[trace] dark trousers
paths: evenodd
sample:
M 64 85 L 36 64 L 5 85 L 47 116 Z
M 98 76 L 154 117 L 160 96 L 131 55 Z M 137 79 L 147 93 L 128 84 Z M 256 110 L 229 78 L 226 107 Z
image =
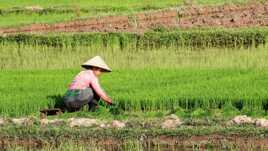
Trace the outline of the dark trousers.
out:
M 90 88 L 88 88 L 81 90 L 68 90 L 65 96 L 64 97 L 64 103 L 66 108 L 68 112 L 72 112 L 79 111 L 83 106 L 88 105 L 88 107 L 89 111 L 93 111 L 97 108 L 98 104 L 98 102 L 100 99 L 100 97 L 95 93 L 93 89 L 89 87 Z

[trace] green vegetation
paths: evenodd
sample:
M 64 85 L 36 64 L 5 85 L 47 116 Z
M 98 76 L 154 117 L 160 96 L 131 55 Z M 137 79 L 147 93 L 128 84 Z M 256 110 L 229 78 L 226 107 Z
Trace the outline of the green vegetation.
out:
M 106 75 L 100 80 L 106 91 L 111 95 L 118 108 L 127 111 L 174 111 L 180 108 L 190 111 L 196 111 L 191 114 L 196 117 L 209 115 L 210 109 L 223 109 L 228 114 L 232 115 L 242 113 L 250 115 L 265 116 L 268 102 L 267 83 L 267 59 L 268 54 L 266 46 L 261 46 L 257 48 L 242 49 L 234 48 L 233 49 L 207 48 L 201 50 L 189 48 L 176 48 L 176 47 L 165 49 L 138 50 L 113 48 L 107 48 L 99 46 L 78 46 L 74 48 L 70 47 L 61 48 L 41 46 L 17 45 L 9 43 L 1 46 L 1 69 L 0 77 L 1 83 L 0 88 L 2 101 L 0 103 L 0 111 L 2 115 L 13 116 L 34 115 L 38 114 L 39 109 L 53 106 L 57 97 L 63 95 L 72 79 L 79 71 L 79 67 L 81 63 L 92 56 L 99 54 L 103 56 L 108 63 L 114 70 L 113 74 Z
M 75 69 L 78 71 L 81 63 L 93 56 L 97 54 L 103 56 L 110 66 L 114 68 L 116 72 L 119 69 L 134 69 L 167 68 L 174 69 L 178 68 L 209 69 L 244 69 L 265 70 L 267 67 L 267 46 L 263 47 L 253 48 L 248 49 L 228 48 L 223 49 L 219 48 L 211 48 L 201 49 L 197 48 L 193 49 L 187 48 L 166 48 L 146 50 L 121 49 L 97 47 L 89 47 L 83 46 L 75 48 L 59 48 L 40 46 L 28 46 L 9 45 L 5 46 L 0 46 L 0 50 L 1 70 L 18 70 L 30 69 L 34 70 L 37 69 L 41 70 L 54 69 Z
M 38 46 L 40 45 L 56 47 L 76 47 L 81 46 L 98 47 L 108 47 L 124 49 L 124 48 L 137 49 L 167 48 L 169 47 L 173 48 L 180 47 L 194 47 L 198 48 L 211 47 L 234 47 L 238 48 L 243 47 L 256 47 L 262 44 L 265 44 L 268 36 L 268 28 L 256 28 L 234 29 L 198 29 L 186 30 L 186 31 L 177 29 L 169 30 L 159 27 L 150 32 L 147 32 L 142 35 L 133 33 L 83 33 L 61 34 L 36 35 L 26 34 L 20 34 L 4 36 L 0 36 L 0 43 L 4 44 L 14 43 L 20 45 L 29 45 Z
M 219 126 L 203 127 L 197 127 L 194 129 L 190 127 L 181 127 L 175 130 L 143 129 L 89 129 L 87 128 L 73 129 L 62 127 L 45 127 L 41 128 L 32 126 L 27 128 L 23 128 L 17 127 L 18 128 L 10 127 L 0 128 L 0 132 L 1 136 L 9 136 L 9 138 L 17 138 L 14 140 L 25 140 L 24 147 L 16 146 L 16 141 L 8 146 L 7 150 L 29 150 L 29 146 L 32 149 L 38 149 L 44 151 L 56 150 L 57 151 L 67 150 L 83 151 L 88 150 L 92 151 L 107 150 L 126 150 L 131 151 L 152 149 L 153 150 L 166 150 L 190 148 L 198 150 L 201 148 L 217 149 L 222 150 L 222 149 L 235 150 L 245 146 L 244 142 L 237 142 L 236 140 L 244 139 L 250 141 L 246 144 L 250 150 L 256 150 L 267 144 L 254 144 L 255 141 L 250 140 L 258 139 L 263 141 L 267 136 L 267 129 L 256 128 L 252 127 L 228 127 L 228 128 Z M 191 136 L 204 136 L 210 138 L 206 141 L 202 141 L 191 139 Z M 213 136 L 222 136 L 223 139 L 226 137 L 226 140 L 222 140 L 214 142 L 213 140 Z M 177 137 L 180 137 L 180 142 L 173 142 Z M 228 138 L 236 136 L 236 139 L 228 139 Z M 27 145 L 27 140 L 32 142 Z M 163 138 L 161 140 L 161 136 L 166 136 Z M 36 141 L 38 142 L 36 144 L 32 143 Z
M 173 130 L 167 129 L 137 129 L 133 128 L 113 129 L 107 129 L 91 128 L 89 131 L 89 128 L 74 128 L 53 126 L 51 127 L 44 127 L 40 128 L 40 126 L 18 127 L 8 126 L 4 127 L 0 127 L 0 132 L 1 136 L 7 136 L 21 138 L 39 138 L 52 143 L 56 143 L 55 139 L 64 140 L 65 136 L 70 139 L 68 140 L 80 138 L 81 140 L 86 139 L 103 139 L 112 138 L 120 140 L 137 139 L 142 138 L 140 137 L 149 138 L 163 136 L 178 136 L 185 137 L 210 135 L 216 134 L 226 136 L 230 136 L 235 135 L 245 137 L 267 138 L 267 129 L 263 128 L 258 128 L 251 126 L 235 126 L 225 127 L 217 125 L 215 126 L 196 126 L 196 128 L 192 128 L 191 126 L 182 126 L 177 128 Z M 16 135 L 19 133 L 21 135 Z
M 211 29 L 206 28 L 180 29 L 166 29 L 162 27 L 156 27 L 142 34 L 132 33 L 60 33 L 0 35 L 0 118 L 4 117 L 4 126 L 0 124 L 0 150 L 29 150 L 31 143 L 36 145 L 34 149 L 51 150 L 105 150 L 107 146 L 116 150 L 147 150 L 152 147 L 156 150 L 177 150 L 173 148 L 162 147 L 159 140 L 153 143 L 152 139 L 157 139 L 163 136 L 170 138 L 178 137 L 192 140 L 191 136 L 217 136 L 230 137 L 237 136 L 255 139 L 264 139 L 268 138 L 267 128 L 260 128 L 252 124 L 235 126 L 227 122 L 236 115 L 243 114 L 254 117 L 268 117 L 268 44 L 268 28 L 245 28 L 227 29 L 223 28 Z M 110 15 L 131 15 L 138 12 L 162 9 L 180 6 L 187 2 L 183 0 L 52 0 L 3 0 L 0 5 L 0 27 L 18 26 L 35 23 L 50 23 Z M 115 119 L 126 121 L 126 127 L 121 129 L 96 127 L 88 128 L 71 128 L 66 124 L 60 126 L 42 125 L 39 118 L 39 109 L 52 108 L 63 102 L 62 98 L 74 76 L 81 70 L 80 64 L 96 55 L 100 55 L 114 71 L 110 74 L 105 74 L 100 79 L 101 85 L 113 100 L 115 106 L 106 106 L 104 102 L 100 102 L 100 106 L 96 112 L 89 112 L 85 109 L 79 112 L 61 114 L 55 118 L 65 119 L 73 117 L 84 117 L 95 118 L 104 122 L 110 122 Z M 237 149 L 236 144 L 226 141 L 217 144 L 213 141 L 202 144 L 190 141 L 192 146 L 186 146 L 198 150 L 215 146 L 222 150 L 228 150 Z M 184 123 L 175 129 L 162 129 L 161 124 L 169 114 L 174 114 L 180 117 Z M 245 3 L 249 0 L 193 0 L 193 4 L 217 5 L 228 3 Z M 18 126 L 11 124 L 11 117 L 30 117 L 34 124 L 25 126 Z M 109 145 L 109 140 L 116 141 L 116 146 Z M 107 145 L 99 144 L 100 141 L 108 140 Z M 16 143 L 9 145 L 5 145 L 10 141 Z M 247 149 L 254 150 L 254 144 Z M 17 141 L 21 141 L 25 148 Z M 51 120 L 55 117 L 47 117 Z
M 58 1 L 54 0 L 49 1 L 26 1 L 7 1 L 1 2 L 1 8 L 0 13 L 2 21 L 0 24 L 0 26 L 5 27 L 12 26 L 16 26 L 35 23 L 53 23 L 57 22 L 77 19 L 81 19 L 91 17 L 95 17 L 111 15 L 133 14 L 133 13 L 142 11 L 147 10 L 159 9 L 178 5 L 178 1 L 174 0 L 164 1 L 159 0 L 152 2 L 152 0 L 147 1 L 135 0 L 128 0 L 123 2 L 120 0 L 110 1 L 112 0 L 102 0 L 98 1 L 92 0 L 89 1 L 85 0 L 76 1 L 68 0 L 62 0 Z M 34 11 L 29 8 L 24 7 L 32 7 Z
M 113 7 L 117 8 L 124 7 L 122 8 L 137 7 L 143 7 L 147 5 L 158 6 L 168 6 L 175 5 L 179 3 L 179 1 L 173 0 L 162 1 L 160 0 L 147 0 L 143 1 L 139 0 L 123 0 L 125 1 L 119 0 L 112 0 L 114 1 L 108 0 L 97 0 L 99 1 L 93 0 L 79 0 L 75 1 L 71 0 L 49 0 L 49 2 L 45 0 L 33 0 L 29 1 L 25 0 L 15 0 L 11 2 L 6 1 L 2 2 L 2 3 L 1 7 L 4 8 L 21 7 L 38 5 L 43 7 L 60 6 L 76 6 L 76 5 L 82 8 L 90 8 L 109 7 Z
M 39 5 L 43 7 L 58 6 L 71 6 L 76 5 L 82 8 L 88 8 L 109 7 L 115 7 L 119 8 L 122 7 L 126 8 L 137 7 L 152 6 L 165 7 L 179 4 L 183 4 L 184 0 L 168 0 L 164 1 L 158 0 L 147 0 L 143 1 L 139 0 L 112 0 L 114 1 L 108 0 L 97 0 L 99 1 L 93 0 L 79 0 L 75 1 L 71 0 L 48 0 L 50 1 L 42 0 L 33 0 L 29 1 L 25 0 L 14 0 L 11 2 L 7 1 L 3 1 L 1 4 L 0 8 L 24 7 L 27 6 Z M 247 2 L 247 0 L 197 0 L 192 1 L 195 3 L 202 4 L 215 4 L 234 3 L 240 3 Z
M 266 111 L 268 102 L 268 93 L 266 92 L 268 71 L 244 70 L 208 69 L 164 69 L 160 70 L 156 69 L 146 70 L 117 70 L 112 74 L 103 77 L 102 82 L 108 93 L 113 97 L 114 101 L 119 107 L 125 111 L 156 111 L 175 110 L 180 107 L 189 110 L 194 110 L 200 108 L 207 110 L 228 107 L 229 103 L 238 109 L 244 109 L 248 115 L 254 110 L 259 112 L 259 115 L 267 115 L 262 110 Z M 13 116 L 34 115 L 38 114 L 39 109 L 44 108 L 49 106 L 53 106 L 55 97 L 64 94 L 71 79 L 79 70 L 56 70 L 28 71 L 1 71 L 1 96 L 2 100 L 0 104 L 0 113 L 3 115 Z

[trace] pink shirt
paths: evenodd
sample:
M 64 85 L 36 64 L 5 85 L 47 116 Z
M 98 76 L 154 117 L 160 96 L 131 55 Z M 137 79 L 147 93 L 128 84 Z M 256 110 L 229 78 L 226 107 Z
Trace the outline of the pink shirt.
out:
M 101 98 L 106 96 L 106 94 L 102 89 L 99 84 L 98 79 L 94 74 L 92 70 L 84 70 L 86 71 L 82 71 L 77 75 L 76 76 L 72 82 L 69 86 L 69 89 L 84 89 L 90 87 L 98 94 Z

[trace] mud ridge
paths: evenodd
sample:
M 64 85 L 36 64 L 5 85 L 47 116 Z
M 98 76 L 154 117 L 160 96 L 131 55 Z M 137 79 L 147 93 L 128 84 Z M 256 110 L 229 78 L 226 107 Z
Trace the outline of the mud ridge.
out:
M 234 148 L 238 148 L 242 150 L 257 149 L 268 149 L 268 138 L 243 137 L 234 135 L 232 136 L 226 136 L 222 135 L 212 134 L 213 135 L 199 136 L 180 137 L 176 136 L 172 137 L 173 136 L 167 136 L 163 135 L 155 138 L 147 138 L 143 140 L 137 140 L 144 148 L 149 149 L 148 146 L 152 149 L 156 147 L 168 150 L 171 149 L 178 149 L 185 148 L 183 149 L 191 148 L 198 145 L 198 147 L 204 149 L 208 147 L 218 148 L 219 149 L 228 146 L 230 146 Z M 48 141 L 35 138 L 16 138 L 0 137 L 0 148 L 4 149 L 13 146 L 20 146 L 28 148 L 42 148 L 48 146 L 52 146 L 56 147 L 65 142 L 64 138 L 60 138 L 64 141 L 53 141 L 53 143 Z M 77 144 L 87 145 L 94 144 L 103 148 L 111 151 L 120 150 L 121 146 L 129 141 L 120 140 L 112 138 L 101 139 L 101 140 L 94 138 L 83 138 L 75 140 L 71 140 L 67 138 L 65 138 Z M 136 140 L 131 140 L 134 141 Z
M 45 32 L 133 32 L 142 33 L 152 28 L 159 27 L 165 27 L 170 28 L 177 27 L 182 28 L 205 27 L 225 27 L 229 28 L 248 27 L 268 27 L 268 3 L 252 3 L 252 2 L 245 5 L 237 5 L 231 4 L 219 6 L 186 6 L 178 8 L 174 8 L 157 11 L 146 12 L 140 13 L 130 16 L 113 16 L 99 17 L 81 20 L 77 20 L 59 23 L 51 24 L 36 24 L 28 25 L 20 27 L 0 28 L 0 34 L 28 33 Z

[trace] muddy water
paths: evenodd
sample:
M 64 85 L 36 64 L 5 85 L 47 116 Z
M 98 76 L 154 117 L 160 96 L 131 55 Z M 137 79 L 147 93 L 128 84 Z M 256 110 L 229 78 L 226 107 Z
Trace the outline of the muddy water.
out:
M 0 150 L 8 150 L 11 148 L 21 147 L 26 150 L 33 149 L 42 149 L 51 148 L 55 149 L 65 147 L 69 145 L 78 146 L 82 146 L 86 150 L 92 150 L 92 145 L 98 150 L 114 151 L 127 150 L 133 150 L 156 151 L 195 150 L 268 150 L 268 138 L 245 137 L 233 136 L 211 135 L 206 136 L 176 137 L 165 136 L 161 136 L 156 138 L 149 138 L 137 140 L 119 140 L 111 138 L 107 139 L 94 139 L 90 138 L 84 139 L 70 140 L 67 138 L 61 139 L 57 139 L 45 140 L 34 138 L 26 138 L 28 139 L 20 138 L 1 138 L 0 145 Z

